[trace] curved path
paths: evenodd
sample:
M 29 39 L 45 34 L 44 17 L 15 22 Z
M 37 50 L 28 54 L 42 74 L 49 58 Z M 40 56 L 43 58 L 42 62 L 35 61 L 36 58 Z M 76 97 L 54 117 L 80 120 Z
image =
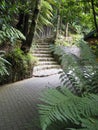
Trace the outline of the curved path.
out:
M 47 87 L 55 87 L 59 85 L 60 85 L 59 75 L 57 73 L 56 75 L 48 76 L 49 77 L 37 78 L 39 77 L 35 78 L 36 77 L 29 79 L 25 80 L 11 84 L 2 86 L 0 88 L 0 130 L 41 130 L 39 123 L 39 119 L 37 103 L 38 105 L 40 102 L 38 98 L 41 96 L 39 96 L 41 92 L 42 91 Z

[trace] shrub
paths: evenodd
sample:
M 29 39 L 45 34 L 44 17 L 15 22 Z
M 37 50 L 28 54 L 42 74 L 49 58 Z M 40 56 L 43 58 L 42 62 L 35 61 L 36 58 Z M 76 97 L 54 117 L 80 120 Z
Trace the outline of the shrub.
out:
M 80 97 L 75 95 L 67 89 L 65 88 L 67 87 L 62 87 L 58 89 L 60 90 L 54 89 L 48 89 L 48 90 L 43 92 L 41 97 L 41 101 L 45 102 L 44 103 L 43 105 L 40 105 L 40 109 L 39 111 L 41 119 L 41 124 L 42 130 L 51 130 L 49 129 L 56 130 L 98 130 L 98 119 L 97 121 L 98 113 L 98 95 L 92 94 L 87 94 L 84 96 Z
M 30 54 L 25 54 L 24 54 L 19 48 L 15 49 L 11 51 L 6 54 L 5 55 L 5 59 L 9 61 L 8 62 L 12 63 L 11 64 L 10 68 L 9 66 L 7 66 L 8 68 L 9 76 L 7 77 L 8 76 L 3 77 L 2 83 L 9 82 L 13 82 L 24 79 L 25 78 L 31 77 L 32 75 L 33 67 L 37 60 L 29 53 Z
M 39 111 L 41 119 L 41 124 L 42 130 L 46 130 L 50 129 L 57 130 L 98 130 L 98 108 L 97 110 L 98 104 L 98 65 L 96 61 L 96 57 L 92 54 L 91 50 L 88 46 L 84 41 L 80 41 L 81 54 L 79 58 L 75 56 L 76 55 L 63 53 L 62 50 L 60 52 L 60 48 L 56 48 L 56 52 L 55 53 L 59 55 L 61 59 L 61 63 L 63 67 L 63 71 L 60 78 L 63 83 L 63 86 L 57 88 L 51 89 L 46 90 L 42 93 L 41 100 L 44 104 L 39 105 L 40 109 Z

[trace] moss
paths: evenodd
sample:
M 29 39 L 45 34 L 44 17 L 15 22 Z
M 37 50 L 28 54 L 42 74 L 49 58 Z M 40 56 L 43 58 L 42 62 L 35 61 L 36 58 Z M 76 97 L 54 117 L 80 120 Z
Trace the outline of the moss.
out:
M 6 60 L 10 63 L 11 63 L 11 66 L 7 66 L 8 68 L 9 76 L 6 76 L 2 77 L 2 81 L 1 84 L 12 82 L 18 81 L 23 79 L 31 77 L 32 75 L 34 65 L 37 63 L 37 59 L 30 54 L 31 53 L 25 54 L 18 48 L 16 49 L 15 49 L 9 52 L 4 56 Z

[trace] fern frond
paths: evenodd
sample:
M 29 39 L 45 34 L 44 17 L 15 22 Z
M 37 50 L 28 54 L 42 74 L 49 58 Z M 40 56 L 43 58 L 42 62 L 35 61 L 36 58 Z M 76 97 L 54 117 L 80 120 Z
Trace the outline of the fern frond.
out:
M 89 65 L 92 66 L 90 65 L 95 66 L 97 62 L 96 61 L 96 57 L 93 53 L 91 49 L 87 43 L 81 39 L 79 42 L 80 52 L 81 56 L 80 54 L 80 57 L 82 64 L 87 65 Z
M 7 75 L 9 74 L 7 70 L 7 68 L 6 64 L 9 65 L 11 65 L 7 60 L 3 58 L 4 52 L 5 51 L 0 51 L 0 76 Z
M 80 57 L 75 56 L 75 55 L 68 51 L 65 51 L 64 47 L 63 47 L 56 45 L 51 47 L 52 49 L 52 53 L 54 50 L 54 54 L 58 56 L 61 62 L 61 66 L 62 66 L 64 72 L 62 72 L 60 78 L 63 84 L 73 92 L 78 94 L 79 95 L 85 93 L 85 92 L 98 93 L 98 75 L 98 63 L 96 62 L 96 58 L 92 53 L 91 49 L 89 47 L 85 42 L 81 40 L 80 43 L 80 48 L 81 54 L 80 52 Z
M 49 89 L 43 93 L 41 100 L 42 101 L 46 104 L 44 105 L 40 105 L 40 110 L 39 112 L 41 116 L 41 125 L 43 129 L 44 130 L 53 122 L 58 121 L 65 121 L 66 124 L 69 121 L 71 121 L 73 124 L 78 125 L 82 123 L 83 125 L 82 119 L 87 119 L 91 117 L 95 117 L 98 116 L 98 96 L 96 95 L 91 94 L 84 97 L 80 97 L 76 96 L 73 94 L 68 90 L 64 87 L 63 87 L 59 90 L 61 91 L 54 89 Z
M 2 76 L 6 74 L 8 75 L 8 73 L 7 68 L 5 64 L 8 63 L 9 65 L 9 62 L 4 59 L 0 57 L 0 76 Z
M 75 129 L 71 128 L 67 130 L 98 130 L 98 120 L 97 119 L 87 118 L 89 119 L 85 119 L 81 120 L 83 121 L 83 126 L 82 124 L 83 128 L 79 128 Z
M 53 10 L 53 9 L 51 5 L 48 1 L 42 0 L 42 4 L 41 9 L 38 20 L 37 25 L 37 30 L 42 30 L 43 28 L 43 26 L 52 26 L 51 20 L 53 16 L 52 12 Z
M 3 24 L 2 29 L 1 31 L 0 29 L 0 43 L 2 43 L 4 41 L 8 40 L 13 43 L 14 42 L 18 39 L 20 39 L 25 40 L 25 36 L 18 30 L 15 28 L 14 27 Z
M 57 120 L 61 121 L 65 120 L 66 122 L 67 120 L 68 119 L 76 121 L 74 118 L 72 113 L 69 113 L 69 108 L 68 104 L 67 106 L 65 105 L 69 102 L 70 98 L 65 98 L 64 94 L 60 93 L 58 90 L 52 89 L 48 89 L 50 90 L 45 91 L 43 95 L 42 96 L 41 101 L 42 101 L 47 105 L 42 105 L 41 104 L 39 113 L 41 114 L 41 125 L 43 128 L 43 130 L 46 130 L 46 127 L 50 125 L 52 122 L 53 121 Z M 64 113 L 65 110 L 64 105 L 66 108 L 66 113 Z M 73 102 L 72 100 L 71 103 Z

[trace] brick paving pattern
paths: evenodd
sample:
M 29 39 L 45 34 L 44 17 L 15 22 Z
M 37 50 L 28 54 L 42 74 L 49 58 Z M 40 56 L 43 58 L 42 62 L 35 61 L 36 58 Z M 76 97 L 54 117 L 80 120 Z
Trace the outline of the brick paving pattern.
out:
M 0 88 L 0 130 L 41 130 L 39 121 L 39 117 L 37 104 L 41 103 L 40 102 L 39 99 L 41 91 L 47 87 L 55 87 L 59 85 L 60 85 L 59 76 L 60 75 L 55 75 L 51 76 L 42 78 L 33 78 L 25 80 L 11 84 L 2 86 Z

